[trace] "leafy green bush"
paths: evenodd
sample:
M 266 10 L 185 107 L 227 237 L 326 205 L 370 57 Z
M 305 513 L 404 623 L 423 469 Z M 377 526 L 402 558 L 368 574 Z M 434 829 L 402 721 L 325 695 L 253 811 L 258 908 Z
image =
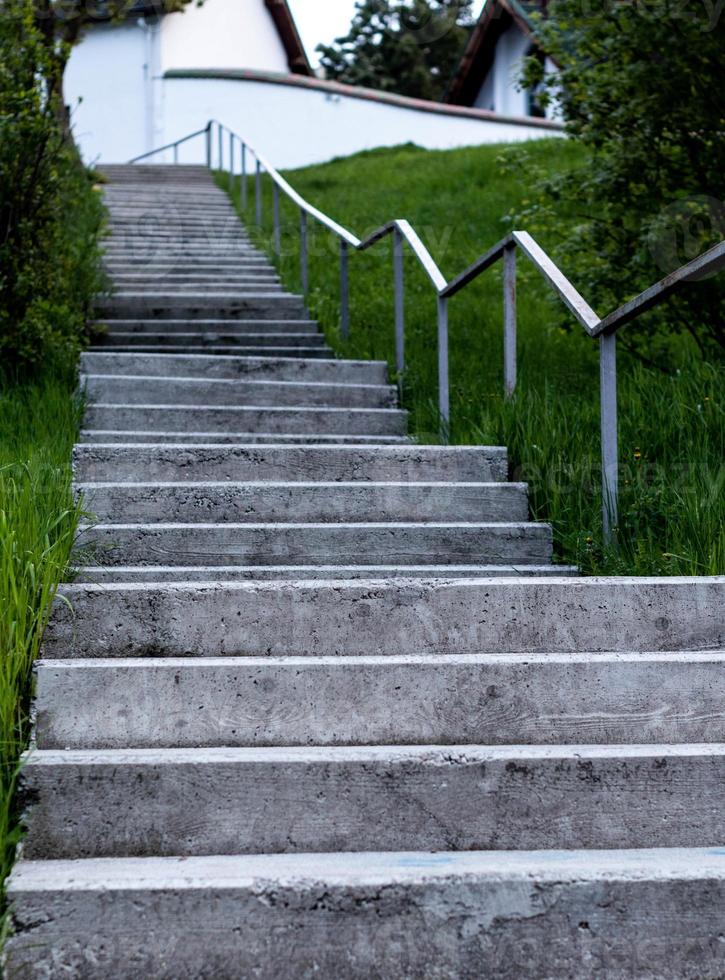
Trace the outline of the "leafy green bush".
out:
M 101 287 L 98 236 L 103 219 L 103 206 L 64 128 L 58 98 L 48 80 L 54 65 L 53 51 L 36 23 L 33 0 L 5 0 L 0 9 L 0 362 L 6 370 L 24 372 L 44 366 L 73 367 L 84 342 L 87 316 L 93 296 Z

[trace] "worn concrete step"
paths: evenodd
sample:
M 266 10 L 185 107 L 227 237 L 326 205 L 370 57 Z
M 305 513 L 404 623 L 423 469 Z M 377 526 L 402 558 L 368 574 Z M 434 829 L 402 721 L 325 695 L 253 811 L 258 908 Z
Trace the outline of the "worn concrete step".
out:
M 500 483 L 424 483 L 256 482 L 236 483 L 226 482 L 141 483 L 76 483 L 76 491 L 82 496 L 83 508 L 105 523 L 202 522 L 208 523 L 319 522 L 455 521 L 490 522 L 496 521 L 523 522 L 529 518 L 526 484 Z
M 135 749 L 32 752 L 23 770 L 23 787 L 36 802 L 28 814 L 24 853 L 28 859 L 173 856 L 394 850 L 519 850 L 605 847 L 716 847 L 725 837 L 725 744 L 656 745 L 476 746 L 327 746 L 252 748 Z
M 106 567 L 85 565 L 73 569 L 73 581 L 85 583 L 150 583 L 229 582 L 269 580 L 337 580 L 410 578 L 464 578 L 568 576 L 579 575 L 576 566 L 552 565 L 407 565 L 364 566 L 360 565 L 251 566 L 247 565 L 223 566 L 126 566 Z
M 90 980 L 103 976 L 121 980 L 177 980 L 304 977 L 342 978 L 346 980 L 495 977 L 499 980 L 601 980 L 605 977 L 668 980 L 722 975 L 722 908 L 725 901 L 725 849 L 710 848 L 528 852 L 427 852 L 249 856 L 20 862 L 8 885 L 17 931 L 8 944 L 8 975 L 38 979 L 56 976 L 59 962 L 67 975 Z
M 144 293 L 129 293 L 99 300 L 96 305 L 97 318 L 110 316 L 121 319 L 187 319 L 191 318 L 210 319 L 306 319 L 306 313 L 303 301 L 297 296 L 280 292 L 260 292 L 244 295 L 208 294 L 173 292 L 151 296 Z
M 249 294 L 285 294 L 282 285 L 277 278 L 269 276 L 255 276 L 244 280 L 229 282 L 218 280 L 211 282 L 195 282 L 179 288 L 188 294 L 192 292 L 196 296 L 203 297 L 207 295 L 217 298 L 225 294 L 235 298 Z M 171 289 L 176 288 L 176 284 L 164 281 L 136 282 L 132 284 L 115 283 L 111 298 L 122 303 L 128 295 L 145 295 L 154 299 L 160 294 L 165 295 Z
M 222 272 L 256 267 L 274 268 L 266 257 L 260 253 L 240 257 L 209 257 L 186 258 L 175 254 L 165 261 L 161 257 L 154 259 L 135 255 L 111 257 L 104 257 L 104 267 L 112 273 L 116 270 L 134 272 L 142 271 L 152 273 L 198 271 L 213 274 L 217 270 Z
M 479 446 L 390 446 L 352 447 L 342 445 L 320 446 L 265 446 L 240 444 L 225 446 L 193 445 L 77 445 L 72 453 L 75 479 L 80 482 L 137 482 L 141 476 L 147 480 L 170 482 L 207 480 L 244 482 L 254 480 L 276 481 L 377 482 L 391 481 L 406 482 L 500 482 L 507 479 L 508 460 L 506 448 Z
M 225 336 L 240 335 L 258 335 L 266 333 L 279 334 L 301 333 L 307 335 L 320 332 L 316 321 L 306 318 L 277 320 L 241 319 L 236 321 L 220 319 L 164 319 L 161 331 L 158 321 L 153 319 L 143 319 L 111 318 L 107 317 L 90 322 L 93 329 L 103 328 L 126 334 L 154 335 L 161 332 L 165 335 L 176 333 L 184 335 L 196 335 L 200 333 L 214 337 L 223 332 Z
M 323 657 L 42 661 L 37 665 L 36 740 L 39 749 L 96 749 L 257 746 L 356 745 L 667 744 L 725 742 L 725 651 L 698 653 L 539 654 L 420 656 Z
M 210 379 L 229 379 L 246 378 L 288 381 L 303 379 L 316 382 L 340 382 L 385 385 L 388 379 L 388 367 L 385 361 L 319 360 L 239 357 L 113 354 L 86 352 L 81 355 L 81 371 L 86 374 L 103 374 L 185 378 L 190 377 L 202 377 Z
M 296 351 L 316 350 L 325 352 L 325 360 L 333 355 L 323 336 L 316 328 L 307 332 L 295 331 L 291 333 L 265 331 L 259 334 L 234 329 L 229 333 L 219 329 L 215 332 L 203 331 L 184 333 L 130 333 L 115 330 L 111 321 L 108 331 L 94 335 L 94 343 L 102 347 L 137 347 L 156 348 L 157 352 L 169 349 L 170 353 L 177 353 L 176 347 L 189 354 L 191 348 L 197 348 L 208 353 L 208 348 L 229 348 L 226 352 L 255 347 L 263 356 L 266 351 L 284 348 Z M 300 352 L 299 357 L 305 358 L 306 354 Z
M 210 447 L 241 444 L 278 445 L 308 445 L 321 444 L 365 446 L 394 445 L 407 445 L 413 441 L 407 436 L 373 436 L 308 432 L 294 433 L 256 431 L 252 432 L 239 432 L 232 430 L 221 432 L 197 432 L 192 429 L 184 431 L 116 430 L 83 429 L 80 435 L 80 443 L 93 443 L 152 444 L 193 445 L 204 444 Z
M 273 268 L 252 265 L 246 269 L 229 270 L 223 273 L 219 271 L 206 273 L 192 271 L 181 273 L 176 272 L 161 274 L 143 271 L 121 273 L 117 271 L 111 271 L 115 287 L 122 291 L 129 286 L 157 287 L 161 286 L 165 289 L 171 286 L 178 286 L 186 290 L 195 286 L 222 285 L 226 287 L 256 282 L 278 281 L 279 277 Z
M 551 528 L 547 525 L 528 523 L 446 523 L 438 522 L 418 523 L 410 522 L 401 523 L 222 523 L 166 523 L 160 524 L 126 523 L 97 524 L 80 530 L 79 543 L 84 548 L 90 547 L 101 556 L 101 563 L 108 565 L 187 565 L 199 563 L 207 566 L 241 564 L 266 565 L 303 564 L 439 564 L 543 564 L 552 560 Z
M 257 431 L 261 433 L 320 433 L 358 435 L 405 435 L 407 427 L 407 412 L 391 408 L 275 407 L 238 407 L 110 404 L 96 403 L 87 407 L 84 424 L 89 429 L 119 429 L 127 431 L 195 431 L 227 433 Z
M 357 408 L 394 408 L 397 404 L 397 389 L 393 386 L 345 382 L 297 381 L 240 378 L 226 379 L 199 377 L 162 377 L 122 375 L 82 375 L 80 379 L 88 398 L 93 402 L 145 406 L 202 406 L 226 409 L 243 406 L 269 406 L 279 409 L 288 406 L 331 406 Z
M 102 342 L 103 352 L 162 354 L 161 353 L 198 355 L 205 354 L 224 356 L 235 355 L 253 357 L 262 357 L 268 355 L 280 358 L 298 358 L 309 359 L 313 358 L 328 359 L 334 356 L 332 350 L 326 346 L 313 347 L 301 346 L 303 347 L 268 345 L 249 346 L 238 342 L 234 344 L 220 346 L 195 341 L 189 344 L 153 345 L 130 343 L 118 343 L 113 339 Z
M 216 584 L 127 584 L 62 586 L 43 642 L 45 658 L 163 656 L 337 656 L 568 652 L 623 652 L 721 649 L 725 644 L 725 578 L 516 578 L 478 580 L 378 579 L 328 582 L 231 582 Z

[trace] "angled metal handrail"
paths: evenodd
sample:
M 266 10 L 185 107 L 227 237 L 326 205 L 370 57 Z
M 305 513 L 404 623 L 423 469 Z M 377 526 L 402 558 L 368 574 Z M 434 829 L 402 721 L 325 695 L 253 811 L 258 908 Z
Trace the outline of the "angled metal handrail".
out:
M 530 260 L 590 337 L 598 340 L 600 348 L 600 406 L 604 535 L 608 544 L 613 541 L 618 519 L 618 449 L 616 335 L 619 329 L 697 279 L 725 269 L 725 240 L 708 250 L 601 319 L 532 236 L 524 231 L 512 231 L 449 282 L 411 225 L 406 219 L 396 219 L 382 225 L 363 240 L 305 200 L 261 154 L 222 124 L 212 119 L 204 129 L 133 159 L 132 164 L 173 148 L 176 164 L 179 145 L 205 134 L 207 166 L 213 168 L 213 130 L 217 127 L 217 169 L 225 171 L 225 133 L 228 137 L 228 167 L 230 190 L 239 176 L 243 210 L 248 204 L 247 158 L 250 154 L 255 160 L 255 210 L 257 223 L 262 225 L 262 173 L 266 173 L 273 183 L 273 242 L 278 255 L 281 251 L 280 191 L 300 209 L 300 256 L 302 284 L 305 295 L 309 289 L 307 218 L 313 219 L 340 239 L 341 334 L 346 339 L 349 333 L 349 291 L 348 250 L 365 251 L 388 236 L 393 238 L 393 263 L 395 306 L 396 366 L 400 379 L 405 371 L 404 243 L 409 247 L 435 289 L 438 313 L 438 354 L 439 410 L 443 438 L 448 438 L 450 411 L 448 355 L 448 301 L 494 264 L 503 261 L 504 349 L 504 386 L 507 397 L 513 394 L 517 381 L 517 327 L 516 306 L 518 249 Z M 237 174 L 235 148 L 239 144 L 240 170 Z

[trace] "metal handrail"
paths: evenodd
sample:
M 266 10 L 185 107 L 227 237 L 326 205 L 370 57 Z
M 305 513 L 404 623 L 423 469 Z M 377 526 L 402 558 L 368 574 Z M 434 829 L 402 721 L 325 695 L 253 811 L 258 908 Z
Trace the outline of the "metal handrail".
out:
M 273 182 L 274 251 L 281 252 L 280 191 L 300 209 L 300 257 L 303 292 L 309 291 L 307 220 L 309 216 L 338 237 L 340 244 L 341 335 L 346 339 L 349 333 L 349 293 L 348 250 L 364 251 L 390 235 L 393 239 L 395 310 L 396 366 L 400 378 L 405 371 L 404 246 L 406 242 L 430 281 L 436 293 L 438 313 L 438 354 L 439 410 L 443 439 L 448 437 L 450 418 L 448 351 L 448 301 L 498 261 L 503 261 L 504 343 L 504 384 L 506 396 L 512 396 L 517 384 L 517 329 L 516 306 L 517 278 L 517 250 L 521 251 L 534 265 L 591 338 L 600 341 L 600 405 L 604 536 L 612 544 L 618 520 L 618 454 L 616 333 L 622 326 L 654 307 L 697 278 L 725 269 L 725 240 L 667 276 L 602 319 L 597 315 L 536 240 L 526 231 L 513 231 L 449 282 L 409 222 L 398 218 L 381 226 L 362 240 L 304 199 L 267 160 L 239 136 L 214 119 L 204 129 L 131 160 L 132 164 L 172 148 L 178 164 L 178 147 L 189 140 L 205 134 L 207 167 L 213 168 L 213 127 L 217 127 L 217 169 L 225 171 L 224 134 L 229 135 L 229 182 L 231 190 L 238 175 L 241 179 L 242 207 L 247 210 L 247 155 L 255 159 L 255 208 L 257 224 L 262 224 L 262 172 L 266 173 Z M 240 174 L 236 174 L 235 144 L 240 148 Z

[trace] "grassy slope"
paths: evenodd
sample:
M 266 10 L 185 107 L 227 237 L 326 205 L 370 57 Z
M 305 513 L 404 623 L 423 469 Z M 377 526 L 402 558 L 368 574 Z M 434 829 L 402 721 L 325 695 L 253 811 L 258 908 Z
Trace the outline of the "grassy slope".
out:
M 531 482 L 533 515 L 554 521 L 559 558 L 579 563 L 584 571 L 707 574 L 725 571 L 724 444 L 723 369 L 695 362 L 683 351 L 682 370 L 667 377 L 620 356 L 620 433 L 623 518 L 619 554 L 605 554 L 601 547 L 597 349 L 553 298 L 535 270 L 522 257 L 519 282 L 519 391 L 511 404 L 502 399 L 502 334 L 501 267 L 494 267 L 450 304 L 450 350 L 452 441 L 456 443 L 503 443 L 510 447 L 515 477 Z M 409 218 L 449 279 L 510 229 L 510 215 L 524 208 L 540 174 L 583 164 L 579 149 L 569 142 L 549 140 L 512 147 L 494 146 L 433 153 L 409 146 L 374 151 L 293 172 L 287 177 L 306 198 L 361 236 L 393 217 Z M 384 358 L 394 364 L 390 240 L 362 255 L 351 255 L 351 339 L 343 344 L 336 329 L 339 317 L 337 246 L 331 235 L 311 227 L 310 304 L 336 350 L 346 356 Z M 436 318 L 433 291 L 411 257 L 406 263 L 406 317 L 407 369 L 404 401 L 411 414 L 412 431 L 423 441 L 437 440 Z M 283 278 L 291 289 L 300 289 L 296 211 L 283 199 Z M 270 249 L 271 185 L 264 181 L 264 246 Z M 546 248 L 555 246 L 560 228 L 536 229 L 536 237 Z M 251 181 L 248 218 L 253 215 Z M 562 224 L 573 220 L 562 212 Z
M 0 598 L 0 780 L 0 883 L 10 870 L 14 848 L 19 838 L 18 816 L 12 800 L 20 755 L 27 743 L 29 731 L 28 713 L 32 665 L 37 654 L 42 632 L 57 585 L 67 565 L 79 515 L 72 498 L 70 456 L 80 423 L 80 406 L 68 383 L 51 380 L 41 383 L 0 388 Z

